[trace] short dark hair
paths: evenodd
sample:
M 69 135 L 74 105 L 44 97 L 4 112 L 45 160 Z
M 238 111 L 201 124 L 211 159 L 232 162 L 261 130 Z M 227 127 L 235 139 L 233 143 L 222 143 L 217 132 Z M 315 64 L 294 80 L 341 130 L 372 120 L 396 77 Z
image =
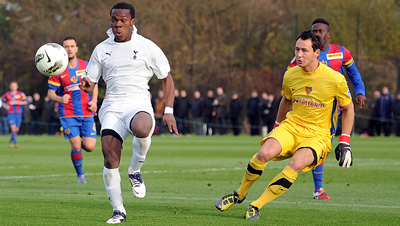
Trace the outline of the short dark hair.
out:
M 76 44 L 77 47 L 78 45 L 78 44 L 75 38 L 71 36 L 67 36 L 61 41 L 61 45 L 63 45 L 64 41 L 69 40 L 74 40 Z
M 329 23 L 326 19 L 322 18 L 317 18 L 312 22 L 312 26 L 317 23 L 321 23 L 326 24 L 329 28 Z
M 321 39 L 320 37 L 310 30 L 306 30 L 308 31 L 304 31 L 297 37 L 296 41 L 296 43 L 298 39 L 306 40 L 311 39 L 312 43 L 312 46 L 314 53 L 317 49 L 321 49 L 322 48 L 322 44 Z
M 130 4 L 126 2 L 119 2 L 115 4 L 110 11 L 110 15 L 111 17 L 112 10 L 115 9 L 128 9 L 130 10 L 131 18 L 131 19 L 135 18 L 135 10 L 133 6 L 133 5 Z

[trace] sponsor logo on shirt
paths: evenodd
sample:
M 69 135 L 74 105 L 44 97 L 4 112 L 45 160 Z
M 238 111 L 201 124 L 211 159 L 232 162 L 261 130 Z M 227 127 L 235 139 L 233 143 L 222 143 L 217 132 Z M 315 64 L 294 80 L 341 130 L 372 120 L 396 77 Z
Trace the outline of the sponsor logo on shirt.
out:
M 343 59 L 343 53 L 339 52 L 340 53 L 333 53 L 327 54 L 327 58 L 328 60 L 337 59 Z
M 76 76 L 81 77 L 85 72 L 85 70 L 80 70 L 76 71 Z
M 322 108 L 326 106 L 325 105 L 324 103 L 318 103 L 306 100 L 300 100 L 296 99 L 295 102 L 302 105 L 314 107 L 318 108 Z

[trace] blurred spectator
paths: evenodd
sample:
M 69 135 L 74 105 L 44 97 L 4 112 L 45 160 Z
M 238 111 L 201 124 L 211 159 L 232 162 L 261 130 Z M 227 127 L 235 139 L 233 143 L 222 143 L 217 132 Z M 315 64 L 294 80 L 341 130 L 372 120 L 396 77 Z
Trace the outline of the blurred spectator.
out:
M 223 136 L 226 135 L 227 132 L 226 119 L 225 119 L 227 115 L 227 99 L 226 95 L 221 87 L 218 87 L 216 91 L 217 93 L 216 99 L 214 101 L 215 110 L 216 114 L 216 118 L 218 122 L 219 130 L 219 134 Z
M 179 125 L 179 123 L 181 120 L 178 115 L 177 112 L 178 114 L 179 108 L 179 100 L 180 102 L 179 92 L 176 88 L 174 91 L 174 97 L 175 95 L 173 109 L 173 114 L 176 120 L 178 130 L 180 130 Z M 170 133 L 174 136 L 175 133 Z
M 392 114 L 394 99 L 393 95 L 389 93 L 389 89 L 386 86 L 382 88 L 382 93 L 380 98 L 379 99 L 377 106 L 379 116 L 379 120 L 380 124 L 383 129 L 385 137 L 386 136 L 390 136 L 391 130 L 392 118 Z
M 214 101 L 215 99 L 213 90 L 208 90 L 207 93 L 207 97 L 205 101 L 205 105 L 204 112 L 205 119 L 204 119 L 206 126 L 206 135 L 215 135 L 215 113 Z
M 29 104 L 23 106 L 23 110 L 22 121 L 20 129 L 18 134 L 32 134 L 32 126 L 31 122 L 32 118 L 29 107 L 33 100 L 32 96 L 27 96 L 27 101 L 28 99 Z
M 400 91 L 398 91 L 396 95 L 396 98 L 393 105 L 393 111 L 395 126 L 395 130 L 396 136 L 400 136 Z
M 57 125 L 59 124 L 59 117 L 58 110 L 56 107 L 56 103 L 52 101 L 51 102 L 47 96 L 44 98 L 43 107 L 43 116 L 46 126 L 48 136 L 49 135 L 55 135 L 59 127 L 57 129 Z
M 260 135 L 259 130 L 259 117 L 258 110 L 260 99 L 256 90 L 254 90 L 251 92 L 251 96 L 248 100 L 246 110 L 247 116 L 251 127 L 250 131 L 250 135 L 254 136 L 255 135 Z
M 42 135 L 42 118 L 43 102 L 40 98 L 40 97 L 39 93 L 34 93 L 33 96 L 33 100 L 29 105 L 30 112 L 32 117 L 31 121 L 32 123 L 32 134 L 37 135 Z
M 370 102 L 369 105 L 370 113 L 370 117 L 368 129 L 368 136 L 374 136 L 375 131 L 377 134 L 377 136 L 380 136 L 380 126 L 378 118 L 379 117 L 379 113 L 377 107 L 380 96 L 381 96 L 380 91 L 376 90 L 373 93 L 373 98 Z
M 274 100 L 270 100 L 268 95 L 265 91 L 261 94 L 261 98 L 259 104 L 259 110 L 262 122 L 262 128 L 261 126 L 262 132 L 262 136 L 265 137 L 268 133 L 268 131 L 271 131 L 268 126 L 269 123 L 271 110 L 272 106 L 272 101 Z
M 187 94 L 185 90 L 181 90 L 180 93 L 179 103 L 177 108 L 177 112 L 176 113 L 180 121 L 177 121 L 179 130 L 179 132 L 183 135 L 192 133 L 190 132 L 189 119 L 189 113 L 191 109 L 191 102 L 187 96 Z
M 201 96 L 201 94 L 199 91 L 195 91 L 194 94 L 194 98 L 192 101 L 192 116 L 193 118 L 195 131 L 195 135 L 203 135 L 203 117 L 205 104 L 204 100 Z
M 8 135 L 9 133 L 9 127 L 7 115 L 7 109 L 6 111 L 4 107 L 3 109 L 1 102 L 1 98 L 0 100 L 0 135 Z
M 232 92 L 230 106 L 230 117 L 232 125 L 232 128 L 234 136 L 236 136 L 240 135 L 242 125 L 241 122 L 241 114 L 243 109 L 243 105 L 242 101 L 238 98 L 238 95 L 236 91 Z
M 163 122 L 163 119 L 165 107 L 165 101 L 164 94 L 163 90 L 159 90 L 157 94 L 158 96 L 158 97 L 155 101 L 155 113 L 156 127 L 158 127 L 161 135 L 164 136 L 165 134 L 165 126 Z M 157 134 L 156 132 L 155 134 Z

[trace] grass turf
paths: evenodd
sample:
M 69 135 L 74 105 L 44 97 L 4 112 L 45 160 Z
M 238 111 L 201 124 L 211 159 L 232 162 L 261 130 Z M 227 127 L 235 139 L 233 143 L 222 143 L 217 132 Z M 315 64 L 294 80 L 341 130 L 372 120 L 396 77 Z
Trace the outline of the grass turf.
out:
M 324 188 L 331 197 L 331 201 L 311 199 L 314 188 L 311 172 L 301 172 L 293 185 L 285 194 L 263 207 L 258 221 L 247 221 L 243 218 L 246 207 L 261 195 L 271 179 L 275 177 L 286 165 L 287 161 L 269 163 L 261 178 L 252 186 L 245 202 L 222 213 L 215 209 L 214 204 L 220 197 L 238 188 L 248 161 L 258 150 L 261 137 L 252 137 L 245 135 L 234 137 L 229 135 L 225 137 L 168 137 L 153 137 L 152 145 L 142 170 L 147 189 L 146 197 L 140 200 L 133 197 L 127 174 L 132 152 L 132 137 L 129 137 L 124 145 L 120 169 L 124 202 L 127 213 L 127 225 L 263 225 L 342 225 L 346 224 L 359 225 L 400 225 L 400 200 L 399 196 L 400 170 L 400 138 L 367 138 L 353 137 L 351 142 L 355 164 L 349 169 L 340 168 L 332 152 L 325 163 Z M 76 175 L 70 160 L 70 143 L 62 137 L 38 136 L 18 136 L 19 149 L 9 149 L 8 144 L 9 136 L 0 136 L 0 225 L 102 225 L 112 214 L 112 208 L 108 200 L 102 177 L 103 161 L 100 138 L 93 153 L 83 153 L 84 158 L 83 165 L 88 184 L 76 184 Z

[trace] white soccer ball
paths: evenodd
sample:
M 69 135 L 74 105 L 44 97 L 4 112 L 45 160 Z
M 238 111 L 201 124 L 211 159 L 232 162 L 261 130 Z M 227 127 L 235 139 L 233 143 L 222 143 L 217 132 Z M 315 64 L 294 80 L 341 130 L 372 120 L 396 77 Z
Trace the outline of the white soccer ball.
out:
M 55 76 L 59 75 L 64 72 L 67 67 L 68 63 L 68 55 L 65 49 L 60 45 L 56 43 L 47 43 L 40 47 L 36 53 L 35 58 L 35 63 L 38 70 L 43 74 L 47 76 Z

